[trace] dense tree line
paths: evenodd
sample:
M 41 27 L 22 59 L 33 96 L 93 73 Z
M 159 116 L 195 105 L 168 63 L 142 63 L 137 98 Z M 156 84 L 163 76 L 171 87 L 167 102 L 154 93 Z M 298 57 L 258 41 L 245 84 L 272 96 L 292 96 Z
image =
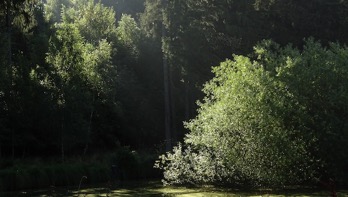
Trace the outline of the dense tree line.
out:
M 63 160 L 65 154 L 84 154 L 88 152 L 103 151 L 125 145 L 137 148 L 151 148 L 153 144 L 160 143 L 162 136 L 161 131 L 163 127 L 161 114 L 162 108 L 161 87 L 154 85 L 161 82 L 161 70 L 155 67 L 161 63 L 156 63 L 156 50 L 149 54 L 152 42 L 141 34 L 143 34 L 134 18 L 125 10 L 118 20 L 114 8 L 105 6 L 101 3 L 90 1 L 59 1 L 52 0 L 45 3 L 38 1 L 5 1 L 1 16 L 1 37 L 3 41 L 1 57 L 1 123 L 0 152 L 3 157 L 23 157 L 36 155 L 55 156 L 61 155 Z M 126 4 L 118 0 L 115 4 Z M 135 2 L 134 5 L 143 5 Z
M 0 114 L 0 157 L 13 158 L 35 156 L 51 156 L 64 158 L 68 155 L 82 155 L 110 150 L 123 146 L 146 149 L 170 147 L 182 139 L 190 129 L 190 136 L 200 136 L 197 129 L 211 122 L 201 119 L 204 113 L 219 118 L 233 119 L 224 112 L 218 113 L 213 108 L 215 89 L 226 83 L 225 78 L 234 73 L 220 68 L 211 73 L 211 67 L 223 62 L 233 54 L 248 56 L 250 60 L 238 57 L 221 65 L 249 64 L 253 59 L 268 67 L 253 71 L 237 72 L 239 80 L 261 81 L 257 88 L 270 88 L 270 101 L 280 99 L 279 105 L 289 102 L 284 108 L 279 107 L 268 119 L 273 123 L 261 129 L 266 131 L 252 137 L 250 148 L 268 141 L 285 144 L 291 148 L 293 142 L 298 147 L 287 153 L 291 160 L 283 160 L 287 164 L 294 164 L 296 157 L 302 167 L 326 154 L 326 168 L 321 166 L 321 170 L 333 169 L 337 171 L 345 169 L 346 163 L 331 164 L 336 160 L 347 156 L 341 149 L 344 141 L 337 141 L 336 134 L 346 140 L 345 108 L 330 108 L 328 102 L 343 102 L 344 95 L 335 101 L 325 99 L 317 91 L 321 90 L 302 80 L 315 75 L 317 67 L 310 68 L 296 67 L 279 81 L 274 80 L 274 70 L 280 69 L 287 55 L 297 61 L 317 64 L 333 59 L 326 64 L 338 64 L 344 61 L 343 49 L 329 42 L 348 43 L 348 37 L 345 32 L 348 26 L 347 2 L 339 0 L 312 0 L 308 1 L 282 0 L 263 0 L 227 1 L 211 0 L 202 1 L 188 0 L 81 0 L 77 1 L 69 0 L 5 0 L 0 2 Z M 237 170 L 241 179 L 250 181 L 275 182 L 284 182 L 284 171 L 272 176 L 263 169 L 268 165 L 263 165 L 266 160 L 276 160 L 283 152 L 279 149 L 242 150 L 251 157 L 256 151 L 275 153 Z M 296 103 L 296 101 L 310 97 L 291 97 L 278 86 L 289 81 L 296 82 L 306 88 L 300 94 L 312 95 L 311 99 L 320 103 Z M 239 117 L 246 125 L 232 131 L 242 131 L 254 136 L 254 126 L 262 115 L 253 112 L 251 121 L 247 113 L 241 113 Z M 220 157 L 213 144 L 208 147 L 202 142 L 188 140 L 194 137 L 186 137 L 190 144 L 195 144 L 191 148 L 209 158 Z M 323 50 L 325 59 L 297 59 L 297 54 Z M 258 109 L 262 105 L 252 97 L 243 99 L 238 97 L 235 107 L 250 104 Z M 278 43 L 260 47 L 253 53 L 253 47 L 263 39 L 270 39 Z M 242 166 L 250 160 L 223 160 L 232 162 L 231 166 Z M 268 132 L 280 131 L 273 137 L 286 136 L 279 141 L 268 138 Z M 320 40 L 322 47 L 304 40 L 309 37 Z M 234 142 L 236 133 L 227 133 L 228 138 L 227 144 Z M 286 164 L 276 164 L 271 169 L 277 172 Z M 225 89 L 235 96 L 248 93 Z M 308 179 L 298 176 L 301 172 L 294 171 L 292 176 L 302 180 Z M 210 124 L 223 131 L 226 124 Z M 238 145 L 235 152 L 224 151 L 220 153 L 240 154 Z M 332 82 L 331 78 L 318 71 L 318 75 Z M 203 98 L 206 93 L 204 103 L 197 105 L 196 101 Z M 338 131 L 329 138 L 324 137 L 333 130 Z M 344 82 L 337 82 L 334 87 L 339 88 Z M 306 111 L 291 111 L 290 108 L 298 108 Z M 309 132 L 308 136 L 302 136 L 303 129 Z M 195 118 L 184 127 L 183 122 Z M 221 107 L 227 107 L 231 104 L 226 101 Z M 319 130 L 315 136 L 310 136 L 315 129 Z M 328 71 L 342 68 L 327 67 Z M 308 156 L 306 148 L 313 148 Z M 293 43 L 293 47 L 285 47 L 288 43 Z M 206 85 L 202 85 L 213 78 L 215 73 L 215 78 Z M 296 125 L 294 119 L 295 115 L 299 118 Z M 215 163 L 213 167 L 218 169 L 220 164 Z M 337 53 L 337 58 L 327 53 Z M 338 154 L 328 154 L 330 149 Z M 245 74 L 245 79 L 238 74 Z M 227 72 L 226 76 L 219 72 Z M 244 86 L 243 91 L 249 90 Z M 279 94 L 286 94 L 278 98 Z

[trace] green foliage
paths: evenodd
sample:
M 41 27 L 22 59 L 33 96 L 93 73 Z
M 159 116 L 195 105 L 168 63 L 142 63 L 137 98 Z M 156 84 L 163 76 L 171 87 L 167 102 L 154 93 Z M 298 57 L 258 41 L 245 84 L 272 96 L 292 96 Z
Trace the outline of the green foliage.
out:
M 114 99 L 115 95 L 116 75 L 116 66 L 112 60 L 114 53 L 114 42 L 117 42 L 116 37 L 115 14 L 111 8 L 106 8 L 102 4 L 87 0 L 82 2 L 80 1 L 70 2 L 70 7 L 62 7 L 62 21 L 56 24 L 56 30 L 55 34 L 51 39 L 48 56 L 47 57 L 47 63 L 53 66 L 54 70 L 48 73 L 48 87 L 51 91 L 56 92 L 56 97 L 61 116 L 61 146 L 65 144 L 69 147 L 72 141 L 76 141 L 74 146 L 85 143 L 84 154 L 88 149 L 88 145 L 94 132 L 92 125 L 94 115 L 99 108 L 99 104 L 109 102 L 111 108 L 115 108 Z
M 82 54 L 83 54 L 84 46 L 83 39 L 80 34 L 78 29 L 71 24 L 61 24 L 58 28 L 56 35 L 56 40 L 51 43 L 50 50 L 51 50 L 47 57 L 47 62 L 53 65 L 56 69 L 58 74 L 62 79 L 65 83 L 69 83 L 75 78 L 79 77 L 83 69 L 84 64 Z
M 64 72 L 75 67 L 78 73 L 76 75 L 82 76 L 88 83 L 96 89 L 100 89 L 105 86 L 106 80 L 111 77 L 105 75 L 109 72 L 113 73 L 111 63 L 111 57 L 113 54 L 112 42 L 115 41 L 116 32 L 115 21 L 115 13 L 109 8 L 104 7 L 101 3 L 95 4 L 92 1 L 86 1 L 82 2 L 76 2 L 71 7 L 62 9 L 62 22 L 57 25 L 56 43 L 52 42 L 51 51 L 47 59 L 49 63 L 57 65 L 63 65 L 67 68 L 59 68 L 58 74 L 64 78 L 70 74 Z M 55 57 L 55 61 L 51 59 Z
M 143 12 L 144 8 L 144 0 L 102 0 L 101 3 L 108 7 L 112 7 L 115 10 L 116 14 L 116 18 L 118 22 L 121 18 L 123 14 L 131 15 L 133 18 L 137 18 L 139 14 Z
M 162 7 L 162 2 L 164 1 L 156 0 L 146 0 L 144 3 L 145 9 L 143 13 L 141 14 L 140 21 L 141 27 L 142 29 L 148 37 L 154 37 L 160 40 L 161 38 L 161 26 L 163 18 L 162 15 L 163 10 Z
M 77 26 L 80 31 L 82 36 L 84 37 L 87 42 L 94 44 L 98 44 L 98 41 L 105 39 L 109 42 L 116 42 L 116 22 L 115 13 L 110 7 L 106 7 L 100 3 L 96 3 L 92 0 L 85 0 L 83 1 L 77 1 L 67 12 L 67 14 L 74 13 L 71 17 L 75 17 L 72 20 Z
M 122 15 L 121 21 L 120 19 L 117 29 L 118 37 L 122 42 L 123 42 L 126 44 L 133 44 L 138 43 L 141 35 L 140 30 L 140 29 L 134 19 L 129 15 Z
M 334 44 L 329 46 L 328 41 L 348 42 L 347 2 L 338 0 L 297 1 L 291 0 L 200 1 L 192 0 L 103 0 L 99 1 L 89 0 L 6 0 L 0 2 L 0 104 L 0 159 L 36 156 L 45 157 L 76 155 L 100 152 L 124 145 L 134 148 L 151 148 L 163 138 L 163 54 L 168 61 L 169 72 L 168 77 L 172 127 L 179 139 L 184 135 L 183 120 L 187 120 L 195 114 L 195 100 L 204 96 L 199 90 L 204 82 L 212 77 L 211 67 L 232 54 L 245 54 L 250 52 L 255 43 L 264 38 L 270 38 L 283 45 L 291 42 L 302 49 L 303 37 L 313 36 L 323 41 L 325 49 L 309 40 L 304 51 L 288 47 L 283 48 L 271 42 L 265 42 L 255 48 L 255 54 L 249 58 L 238 56 L 215 69 L 216 78 L 206 85 L 206 101 L 201 101 L 198 119 L 186 124 L 192 133 L 187 137 L 186 148 L 178 147 L 172 156 L 179 164 L 168 167 L 168 172 L 178 168 L 175 175 L 165 174 L 169 182 L 183 183 L 224 182 L 248 182 L 270 184 L 287 184 L 309 179 L 313 173 L 335 175 L 337 180 L 347 180 L 347 156 L 344 150 L 347 140 L 346 107 L 345 72 L 341 68 L 346 63 L 345 48 Z M 154 156 L 128 151 L 122 152 L 121 166 L 128 167 L 126 178 L 151 177 L 152 172 L 149 168 Z M 24 171 L 16 182 L 18 188 L 28 182 L 45 187 L 53 175 L 46 175 L 37 166 Z M 84 166 L 75 166 L 68 169 L 62 167 L 46 171 L 62 175 L 54 182 L 75 184 L 79 182 Z M 90 179 L 101 180 L 109 168 L 103 166 L 94 168 L 88 172 Z M 4 174 L 10 181 L 1 185 L 12 184 L 16 177 L 15 170 Z M 181 171 L 189 161 L 194 167 L 181 177 Z M 236 72 L 231 79 L 224 73 L 234 73 L 229 67 L 235 67 Z M 288 178 L 297 180 L 284 180 L 286 171 L 290 172 Z M 139 176 L 130 170 L 134 167 L 138 169 Z M 38 179 L 29 178 L 34 174 L 38 174 Z M 296 169 L 287 166 L 293 162 Z M 74 176 L 69 176 L 67 172 L 73 172 Z
M 212 0 L 200 1 L 191 0 L 177 1 L 146 0 L 145 9 L 140 18 L 142 28 L 148 36 L 152 36 L 163 41 L 163 51 L 166 56 L 171 72 L 171 81 L 172 101 L 176 107 L 173 119 L 179 130 L 182 125 L 182 121 L 193 115 L 196 107 L 194 101 L 203 97 L 199 92 L 203 83 L 212 77 L 210 71 L 212 66 L 217 64 L 232 54 L 246 54 L 251 52 L 254 45 L 262 39 L 271 39 L 283 45 L 291 43 L 298 47 L 303 46 L 303 38 L 312 36 L 323 41 L 323 45 L 333 41 L 347 42 L 344 31 L 348 24 L 345 10 L 347 5 L 344 1 L 335 0 L 325 1 L 303 1 L 269 0 L 221 1 Z M 161 30 L 164 25 L 166 37 L 161 39 Z M 163 1 L 167 4 L 162 5 Z
M 264 41 L 255 47 L 254 60 L 244 56 L 234 56 L 233 60 L 227 60 L 213 70 L 215 77 L 205 85 L 203 90 L 206 96 L 200 106 L 197 117 L 185 125 L 190 131 L 184 142 L 189 145 L 187 149 L 175 148 L 174 152 L 161 157 L 163 164 L 158 167 L 165 169 L 165 178 L 168 183 L 179 183 L 189 179 L 194 183 L 211 182 L 211 180 L 203 181 L 198 177 L 211 176 L 208 171 L 199 176 L 199 170 L 193 171 L 192 175 L 184 174 L 197 165 L 191 158 L 200 157 L 206 157 L 202 151 L 208 149 L 213 153 L 218 155 L 221 159 L 209 161 L 207 166 L 212 166 L 220 162 L 227 173 L 227 180 L 232 183 L 242 180 L 248 180 L 257 185 L 277 186 L 287 184 L 298 184 L 308 181 L 312 181 L 325 169 L 332 176 L 339 177 L 341 174 L 334 170 L 344 170 L 344 164 L 348 155 L 343 151 L 343 143 L 347 141 L 346 129 L 347 119 L 347 89 L 348 85 L 347 48 L 333 43 L 326 49 L 318 43 L 309 38 L 301 51 L 289 45 L 282 48 L 278 45 L 270 41 Z M 198 153 L 192 152 L 190 147 L 198 151 Z
M 134 19 L 129 15 L 122 15 L 121 19 L 118 24 L 117 31 L 118 38 L 123 45 L 130 50 L 131 55 L 136 56 L 139 52 L 138 46 L 141 38 L 141 33 L 140 29 Z
M 187 184 L 194 185 L 198 184 L 215 183 L 219 182 L 224 183 L 228 182 L 229 178 L 229 175 L 233 169 L 230 169 L 229 166 L 224 165 L 223 156 L 218 152 L 212 149 L 204 147 L 197 148 L 189 145 L 185 148 L 180 144 L 174 148 L 172 153 L 167 153 L 167 155 L 160 156 L 160 160 L 156 160 L 154 167 L 159 168 L 164 170 L 164 179 L 163 181 L 164 185 L 175 184 Z M 235 183 L 236 186 L 239 183 Z
M 51 24 L 57 23 L 61 21 L 61 11 L 63 6 L 68 6 L 70 5 L 70 1 L 68 0 L 47 0 L 44 7 L 45 13 L 45 19 L 51 23 L 53 23 Z

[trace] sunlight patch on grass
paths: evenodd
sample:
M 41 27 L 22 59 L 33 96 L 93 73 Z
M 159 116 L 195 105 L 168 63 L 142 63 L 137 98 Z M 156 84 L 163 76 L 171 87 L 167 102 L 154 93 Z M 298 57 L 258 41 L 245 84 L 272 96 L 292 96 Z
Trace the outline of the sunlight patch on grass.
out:
M 78 196 L 79 193 L 81 196 L 96 197 L 117 197 L 145 196 L 180 197 L 238 197 L 242 196 L 251 197 L 286 197 L 290 196 L 295 197 L 317 197 L 330 196 L 330 192 L 325 191 L 317 192 L 303 193 L 289 192 L 278 194 L 271 191 L 266 192 L 264 191 L 254 191 L 246 192 L 213 188 L 196 188 L 174 187 L 136 187 L 134 188 L 120 188 L 111 190 L 107 188 L 92 188 L 80 190 L 79 192 L 76 191 L 72 192 L 72 196 Z M 348 191 L 341 191 L 337 193 L 337 197 L 348 197 Z
M 171 188 L 173 187 L 162 187 L 164 188 L 154 189 L 152 190 L 154 191 L 166 194 L 167 193 L 172 194 L 187 193 L 191 193 L 199 191 L 198 189 L 190 189 L 183 187 Z
M 79 190 L 70 188 L 57 188 L 54 190 L 46 190 L 24 191 L 5 193 L 0 192 L 0 196 L 17 197 L 24 197 L 28 196 L 33 197 L 45 197 L 54 196 L 75 197 L 79 196 L 94 197 L 133 197 L 131 196 L 140 197 L 181 197 L 241 197 L 290 197 L 324 197 L 332 195 L 330 191 L 322 190 L 323 191 L 315 190 L 286 190 L 282 191 L 262 190 L 245 191 L 234 189 L 210 187 L 193 188 L 179 187 L 164 187 L 156 183 L 148 184 L 142 184 L 132 184 L 123 186 L 119 185 L 112 188 L 102 187 L 96 187 L 84 188 Z M 348 190 L 336 192 L 338 197 L 348 197 Z

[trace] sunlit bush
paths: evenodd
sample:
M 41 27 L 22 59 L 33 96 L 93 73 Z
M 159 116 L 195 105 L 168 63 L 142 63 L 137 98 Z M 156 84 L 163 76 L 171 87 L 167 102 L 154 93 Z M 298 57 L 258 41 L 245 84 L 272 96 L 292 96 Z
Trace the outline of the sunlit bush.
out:
M 249 57 L 234 55 L 232 60 L 227 60 L 213 70 L 215 77 L 205 84 L 203 91 L 207 96 L 200 102 L 197 117 L 186 124 L 186 128 L 190 130 L 185 139 L 185 149 L 181 146 L 175 147 L 172 153 L 168 153 L 157 162 L 157 167 L 164 169 L 164 182 L 169 184 L 186 183 L 211 183 L 228 182 L 233 184 L 245 181 L 245 184 L 276 186 L 309 183 L 315 180 L 325 173 L 332 177 L 339 179 L 346 170 L 348 155 L 345 148 L 348 136 L 348 49 L 337 44 L 332 44 L 327 48 L 323 47 L 312 39 L 308 39 L 302 50 L 290 46 L 282 47 L 271 41 L 264 41 L 255 47 L 254 53 Z

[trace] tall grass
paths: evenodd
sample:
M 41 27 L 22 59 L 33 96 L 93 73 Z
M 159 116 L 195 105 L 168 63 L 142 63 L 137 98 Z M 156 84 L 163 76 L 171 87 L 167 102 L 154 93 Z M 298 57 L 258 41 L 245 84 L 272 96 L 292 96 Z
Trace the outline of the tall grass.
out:
M 80 187 L 85 184 L 87 185 L 110 182 L 120 182 L 130 180 L 149 179 L 158 178 L 160 177 L 160 173 L 152 168 L 154 161 L 157 157 L 155 154 L 143 153 L 140 154 L 127 148 L 122 148 L 112 153 L 102 154 L 98 154 L 85 158 L 69 158 L 66 162 L 62 163 L 58 162 L 41 160 L 30 159 L 25 161 L 21 160 L 15 161 L 5 167 L 0 168 L 0 191 L 10 191 L 30 189 L 50 188 L 54 187 L 65 186 Z M 81 184 L 81 177 L 86 177 Z M 116 171 L 111 167 L 116 165 Z M 5 162 L 7 161 L 0 161 L 0 165 Z
M 0 191 L 9 191 L 25 189 L 30 189 L 47 188 L 53 186 L 60 186 L 79 185 L 80 178 L 89 174 L 88 183 L 97 183 L 105 181 L 108 181 L 109 177 L 107 176 L 108 172 L 108 166 L 103 163 L 96 162 L 94 163 L 75 163 L 65 163 L 57 164 L 45 163 L 30 165 L 17 165 L 6 169 L 0 170 Z

